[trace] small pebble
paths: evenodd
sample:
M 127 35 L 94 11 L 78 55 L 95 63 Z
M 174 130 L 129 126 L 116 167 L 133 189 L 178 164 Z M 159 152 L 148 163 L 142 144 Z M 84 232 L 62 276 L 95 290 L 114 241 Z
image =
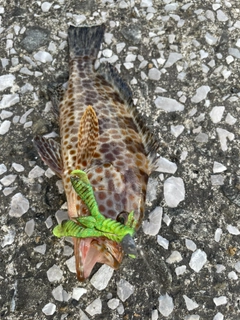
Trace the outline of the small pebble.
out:
M 20 172 L 22 172 L 26 169 L 20 164 L 16 163 L 12 163 L 12 167 L 13 167 L 15 171 Z
M 26 233 L 29 237 L 32 236 L 32 235 L 34 231 L 35 223 L 34 219 L 29 220 L 27 223 L 26 221 L 25 230 Z
M 87 290 L 85 288 L 77 287 L 73 289 L 73 291 L 72 298 L 78 301 L 81 297 L 81 296 L 87 292 Z
M 48 280 L 51 282 L 60 281 L 63 275 L 63 273 L 59 266 L 58 266 L 54 264 L 51 268 L 48 269 L 47 274 Z
M 56 309 L 56 305 L 52 303 L 49 303 L 47 304 L 43 307 L 42 312 L 46 315 L 53 315 L 55 313 Z
M 189 298 L 185 295 L 183 295 L 183 299 L 184 298 L 187 309 L 188 310 L 190 311 L 195 309 L 199 306 L 196 302 Z
M 85 309 L 87 313 L 88 313 L 92 316 L 96 315 L 97 314 L 101 314 L 102 312 L 102 302 L 100 298 L 96 298 L 98 299 L 95 299 L 92 303 L 88 305 L 86 309 Z
M 127 281 L 125 279 L 121 279 L 117 284 L 117 294 L 120 299 L 124 302 L 133 294 L 135 289 L 133 285 L 132 285 Z
M 148 219 L 143 221 L 142 226 L 144 233 L 148 235 L 157 235 L 161 227 L 162 215 L 163 211 L 161 207 L 158 206 L 149 214 Z
M 45 254 L 46 250 L 46 244 L 45 244 L 38 246 L 34 248 L 34 251 L 43 255 Z
M 112 299 L 107 302 L 108 307 L 112 310 L 115 310 L 119 305 L 119 301 L 120 303 L 119 299 L 115 298 Z
M 106 288 L 113 274 L 114 270 L 114 269 L 104 264 L 100 268 L 93 276 L 90 281 L 93 286 L 98 290 L 102 290 Z
M 213 300 L 216 306 L 227 304 L 227 297 L 225 296 L 221 296 L 219 297 L 215 297 Z
M 195 272 L 199 272 L 205 264 L 207 261 L 207 256 L 205 252 L 199 249 L 198 249 L 192 254 L 189 265 Z
M 185 244 L 188 249 L 194 252 L 197 248 L 196 244 L 191 240 L 187 239 L 185 239 Z
M 0 135 L 4 135 L 9 131 L 11 123 L 12 122 L 8 120 L 4 120 L 0 125 Z
M 29 202 L 21 193 L 17 193 L 12 197 L 10 207 L 9 215 L 13 217 L 19 218 L 20 217 L 25 213 L 28 211 L 29 207 Z
M 181 265 L 183 266 L 179 266 L 175 268 L 175 272 L 177 276 L 184 274 L 186 270 L 186 265 Z
M 181 256 L 180 252 L 176 251 L 173 251 L 171 254 L 166 260 L 167 263 L 171 264 L 179 262 L 182 260 L 182 256 Z
M 44 12 L 48 12 L 52 5 L 52 3 L 47 2 L 43 2 L 41 6 L 42 11 Z
M 172 312 L 174 308 L 173 300 L 171 296 L 170 296 L 166 293 L 165 295 L 161 295 L 159 298 L 159 310 L 161 314 L 165 317 L 168 317 Z

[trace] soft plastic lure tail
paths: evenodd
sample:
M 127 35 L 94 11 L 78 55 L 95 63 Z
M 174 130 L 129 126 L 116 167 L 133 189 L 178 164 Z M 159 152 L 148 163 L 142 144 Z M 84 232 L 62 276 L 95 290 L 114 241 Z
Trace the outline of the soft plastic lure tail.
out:
M 122 243 L 124 251 L 132 257 L 134 257 L 136 250 L 132 237 L 135 231 L 136 222 L 134 218 L 134 213 L 133 211 L 129 213 L 126 225 L 124 225 L 114 220 L 106 218 L 100 213 L 94 194 L 92 187 L 85 172 L 80 170 L 74 170 L 71 174 L 71 181 L 73 188 L 87 206 L 91 215 L 84 217 L 78 217 L 73 220 L 64 221 L 61 225 L 55 227 L 53 231 L 54 235 L 58 237 L 69 236 L 80 238 L 97 237 L 103 236 L 118 243 Z

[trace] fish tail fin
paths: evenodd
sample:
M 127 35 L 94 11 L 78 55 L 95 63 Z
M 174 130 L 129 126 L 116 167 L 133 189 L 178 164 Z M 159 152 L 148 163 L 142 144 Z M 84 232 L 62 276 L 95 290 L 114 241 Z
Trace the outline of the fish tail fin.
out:
M 70 26 L 68 30 L 68 36 L 69 48 L 70 58 L 73 59 L 77 57 L 90 56 L 94 57 L 96 58 L 98 54 L 100 48 L 101 42 L 102 44 L 105 29 L 105 25 L 103 24 L 99 25 L 90 27 L 85 26 L 83 27 L 78 27 Z

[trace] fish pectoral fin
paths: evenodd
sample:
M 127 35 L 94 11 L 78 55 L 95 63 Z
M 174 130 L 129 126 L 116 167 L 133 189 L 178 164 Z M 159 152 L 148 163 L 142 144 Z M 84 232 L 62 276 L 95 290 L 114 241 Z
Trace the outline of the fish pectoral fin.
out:
M 96 114 L 92 106 L 88 106 L 85 111 L 80 121 L 79 131 L 78 136 L 78 147 L 77 154 L 78 154 L 76 162 L 77 166 L 80 166 L 81 169 L 86 168 L 90 163 L 97 146 L 98 139 L 99 135 L 99 130 L 98 119 Z
M 60 148 L 60 144 L 55 141 L 56 140 L 50 139 L 46 139 L 45 137 L 41 136 L 35 136 L 33 140 L 34 145 L 43 161 L 49 166 L 51 170 L 55 172 L 61 179 L 63 171 L 63 166 Z

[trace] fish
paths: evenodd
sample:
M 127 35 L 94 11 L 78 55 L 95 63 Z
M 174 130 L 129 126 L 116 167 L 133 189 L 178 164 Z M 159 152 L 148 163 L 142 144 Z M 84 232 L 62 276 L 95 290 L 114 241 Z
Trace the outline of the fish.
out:
M 147 185 L 149 176 L 154 170 L 159 144 L 158 140 L 145 124 L 144 120 L 133 103 L 132 92 L 129 86 L 122 78 L 115 67 L 108 63 L 101 63 L 97 69 L 95 63 L 104 38 L 105 24 L 95 26 L 69 27 L 68 32 L 69 60 L 69 78 L 67 88 L 51 85 L 49 89 L 54 113 L 59 117 L 60 143 L 53 139 L 38 135 L 34 137 L 33 142 L 42 160 L 62 179 L 67 200 L 69 220 L 74 220 L 83 218 L 91 215 L 88 207 L 74 189 L 71 180 L 71 173 L 75 170 L 80 170 L 85 172 L 93 191 L 100 212 L 105 218 L 114 220 L 126 225 L 130 214 L 134 214 L 135 229 L 138 230 L 143 219 Z M 77 277 L 79 281 L 85 281 L 91 274 L 92 270 L 96 263 L 105 264 L 117 270 L 123 261 L 125 247 L 132 246 L 132 237 L 127 237 L 124 243 L 115 241 L 104 236 L 81 238 L 74 236 L 73 238 Z

